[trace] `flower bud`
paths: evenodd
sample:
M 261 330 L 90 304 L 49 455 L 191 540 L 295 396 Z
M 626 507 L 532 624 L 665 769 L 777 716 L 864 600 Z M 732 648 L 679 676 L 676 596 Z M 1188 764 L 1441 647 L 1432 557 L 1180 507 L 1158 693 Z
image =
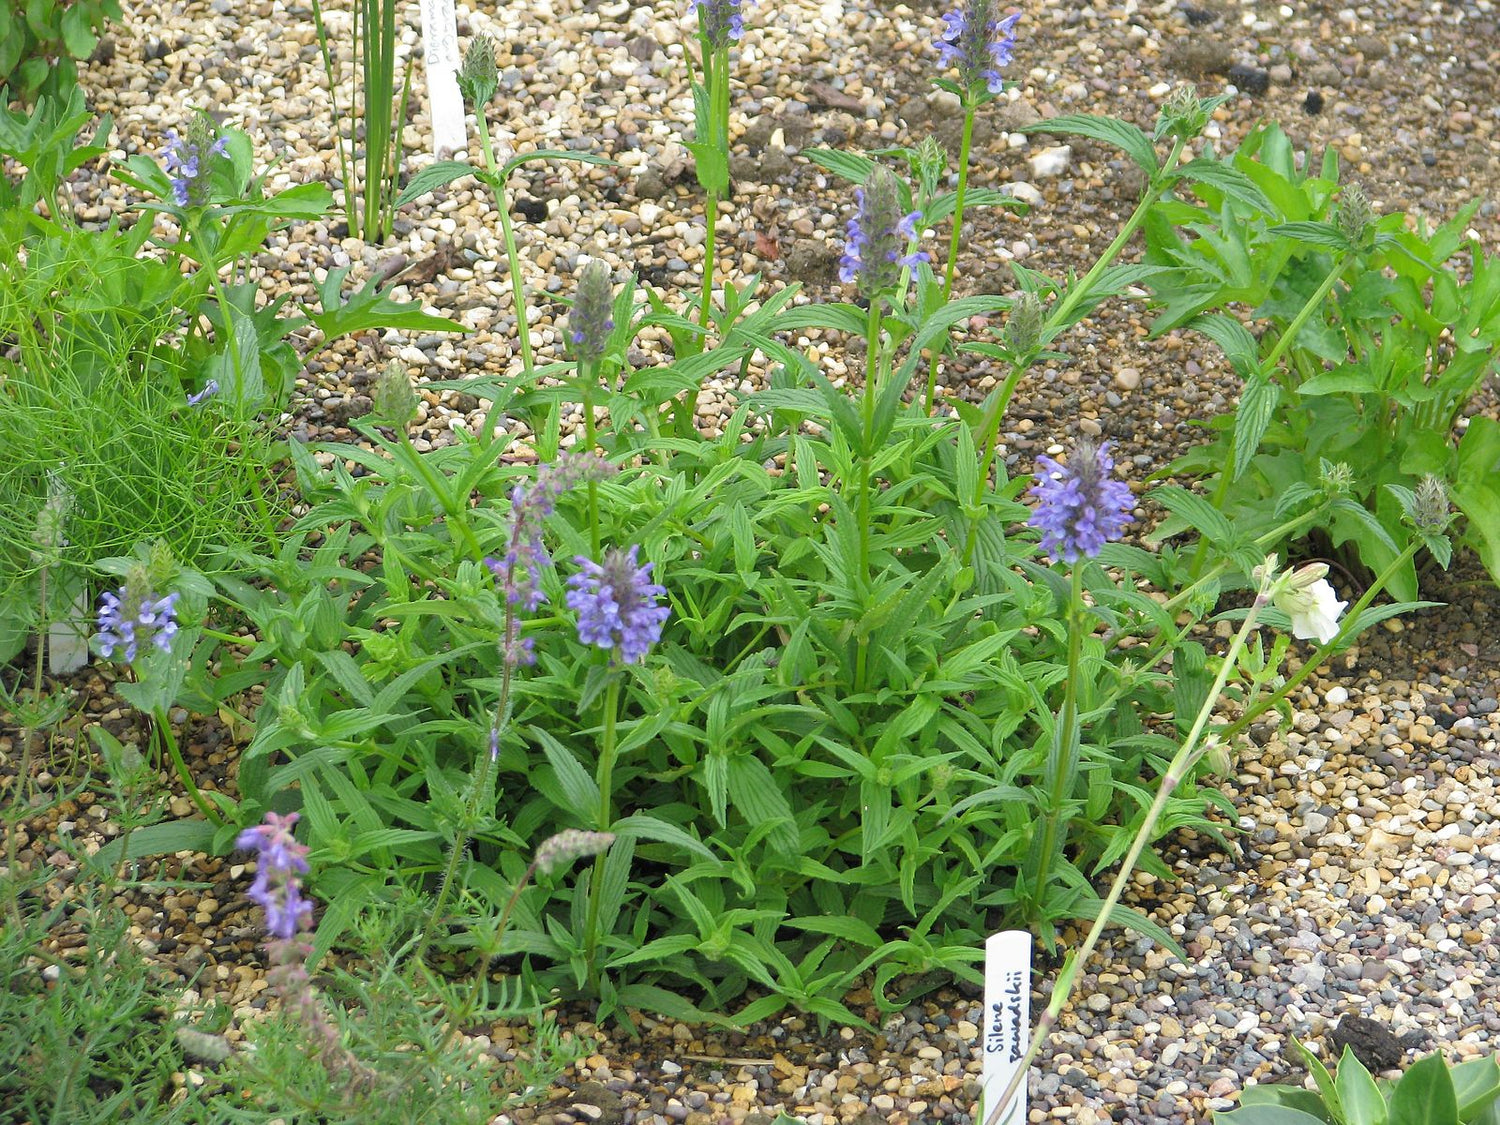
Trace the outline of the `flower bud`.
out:
M 1201 135 L 1209 119 L 1209 110 L 1207 105 L 1197 97 L 1196 89 L 1190 85 L 1176 87 L 1167 98 L 1160 112 L 1159 125 L 1157 132 L 1158 137 L 1165 135 L 1187 141 L 1194 139 Z
M 1035 293 L 1023 291 L 1014 301 L 1009 312 L 1004 331 L 1004 340 L 1016 359 L 1030 355 L 1039 345 L 1045 321 L 1045 310 L 1041 300 Z
M 1375 219 L 1375 213 L 1368 197 L 1358 185 L 1348 185 L 1341 193 L 1336 216 L 1336 223 L 1340 231 L 1353 247 L 1360 248 L 1366 245 L 1371 227 Z
M 592 259 L 584 266 L 577 280 L 573 305 L 567 324 L 568 341 L 575 358 L 588 363 L 596 362 L 605 352 L 610 334 L 615 326 L 612 314 L 613 296 L 609 266 L 597 259 Z
M 457 75 L 457 82 L 464 99 L 475 113 L 479 114 L 493 97 L 498 88 L 498 75 L 493 42 L 488 35 L 480 35 L 472 39 L 463 59 L 461 68 Z
M 419 401 L 403 364 L 393 359 L 382 371 L 376 382 L 372 397 L 373 401 L 372 413 L 377 420 L 398 430 L 405 430 L 417 413 Z
M 1416 490 L 1411 515 L 1412 521 L 1419 530 L 1430 533 L 1439 533 L 1445 531 L 1452 519 L 1447 487 L 1440 478 L 1430 474 L 1423 477 Z

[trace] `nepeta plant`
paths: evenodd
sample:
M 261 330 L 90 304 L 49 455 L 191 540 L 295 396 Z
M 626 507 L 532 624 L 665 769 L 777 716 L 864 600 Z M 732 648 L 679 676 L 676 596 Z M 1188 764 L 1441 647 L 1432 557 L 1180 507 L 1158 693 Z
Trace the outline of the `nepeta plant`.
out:
M 599 564 L 584 556 L 574 558 L 582 571 L 568 579 L 567 605 L 577 613 L 578 632 L 581 640 L 609 651 L 623 664 L 637 663 L 660 638 L 663 624 L 670 613 L 670 608 L 656 603 L 666 592 L 666 588 L 650 580 L 653 563 L 638 564 L 638 547 L 633 545 L 626 550 L 610 547 Z
M 170 177 L 172 197 L 178 206 L 184 208 L 204 206 L 208 201 L 214 176 L 214 164 L 227 156 L 227 137 L 215 137 L 213 126 L 206 114 L 199 113 L 192 118 L 185 136 L 179 136 L 174 129 L 167 132 L 163 164 Z

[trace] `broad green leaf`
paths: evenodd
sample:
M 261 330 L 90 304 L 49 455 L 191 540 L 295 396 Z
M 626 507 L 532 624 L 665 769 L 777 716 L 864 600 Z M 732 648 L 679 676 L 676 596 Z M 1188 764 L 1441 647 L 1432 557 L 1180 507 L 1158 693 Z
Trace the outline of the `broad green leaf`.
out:
M 1299 1109 L 1275 1105 L 1261 1105 L 1247 1106 L 1231 1112 L 1214 1115 L 1213 1122 L 1225 1125 L 1327 1125 L 1327 1119 L 1312 1115 Z
M 1234 464 L 1231 479 L 1236 480 L 1240 478 L 1258 451 L 1263 437 L 1275 414 L 1280 400 L 1280 392 L 1277 384 L 1258 371 L 1248 378 L 1242 391 L 1235 415 L 1234 436 Z
M 179 820 L 145 826 L 130 833 L 128 854 L 122 854 L 122 839 L 118 838 L 102 847 L 91 857 L 92 861 L 106 867 L 117 867 L 122 860 L 184 852 L 211 852 L 217 826 L 206 820 Z
M 1387 1119 L 1386 1103 L 1369 1072 L 1354 1054 L 1352 1050 L 1346 1045 L 1337 1067 L 1335 1083 L 1344 1112 L 1346 1125 L 1384 1125 Z
M 1389 1093 L 1389 1118 L 1399 1125 L 1458 1125 L 1458 1105 L 1456 1091 L 1442 1054 L 1434 1053 L 1413 1064 Z

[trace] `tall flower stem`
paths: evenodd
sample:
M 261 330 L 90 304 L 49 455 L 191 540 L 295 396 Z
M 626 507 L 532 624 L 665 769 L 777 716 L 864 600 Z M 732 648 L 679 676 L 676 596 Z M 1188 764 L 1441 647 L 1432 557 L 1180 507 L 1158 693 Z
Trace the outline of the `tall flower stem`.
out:
M 1177 137 L 1167 159 L 1118 234 L 1082 279 L 1071 285 L 1047 319 L 1044 334 L 1068 323 L 1077 309 L 1087 298 L 1100 278 L 1125 248 L 1143 223 L 1162 188 L 1170 179 L 1181 157 L 1185 141 Z M 1026 368 L 1018 365 L 1014 368 L 983 414 L 978 427 L 985 451 L 978 480 L 975 501 L 977 507 L 988 484 L 995 455 L 1000 424 L 1019 380 Z
M 600 802 L 596 824 L 598 832 L 608 832 L 613 822 L 612 795 L 612 777 L 616 752 L 616 729 L 620 692 L 620 676 L 611 676 L 603 703 L 603 730 L 597 778 Z M 599 939 L 599 924 L 604 880 L 605 854 L 600 854 L 596 859 L 590 881 L 585 957 L 591 982 L 597 987 L 599 976 L 596 956 Z
M 496 162 L 486 116 L 482 107 L 476 107 L 474 115 L 479 136 L 479 143 L 499 212 L 502 236 L 506 251 L 523 373 L 529 381 L 534 372 L 534 360 L 530 338 L 523 280 L 518 249 L 508 203 L 507 182 Z
M 1268 378 L 1310 317 L 1321 307 L 1348 265 L 1357 260 L 1351 256 L 1346 258 L 1330 272 L 1318 289 L 1304 304 L 1259 365 L 1259 370 Z M 1214 508 L 1222 510 L 1234 476 L 1232 469 L 1236 454 L 1233 430 L 1229 434 L 1224 463 L 1211 499 Z M 1208 539 L 1200 538 L 1191 563 L 1190 576 L 1196 578 L 1207 557 Z
M 862 597 L 868 597 L 870 586 L 871 501 L 872 484 L 871 475 L 876 410 L 882 349 L 880 341 L 882 326 L 879 297 L 871 299 L 867 322 L 865 379 L 862 400 L 862 448 L 859 454 L 858 475 L 858 582 Z M 862 633 L 857 642 L 855 680 L 855 692 L 864 690 L 868 642 L 867 636 Z
M 964 107 L 964 120 L 961 140 L 954 215 L 943 282 L 942 299 L 945 305 L 951 297 L 960 243 L 968 183 L 970 156 L 976 111 L 975 107 L 966 97 Z M 943 346 L 935 346 L 930 361 L 923 409 L 930 417 L 934 406 L 936 378 L 943 350 Z
M 502 661 L 502 679 L 499 699 L 495 710 L 488 748 L 481 754 L 458 834 L 450 848 L 434 902 L 424 924 L 414 954 L 414 960 L 420 961 L 431 938 L 432 932 L 441 919 L 469 842 L 480 820 L 480 802 L 489 791 L 496 762 L 501 734 L 510 721 L 515 660 L 507 658 Z M 503 649 L 507 654 L 513 651 L 519 630 L 519 623 L 513 606 L 506 604 Z
M 1077 971 L 1091 956 L 1171 795 L 1186 777 L 1204 749 L 1202 738 L 1213 709 L 1255 625 L 1258 613 L 1269 601 L 1269 590 L 1263 586 L 1222 661 L 1217 676 L 1183 744 L 1171 762 L 1145 818 L 1137 832 L 1094 922 L 1076 956 L 1071 956 L 1060 973 L 1047 1008 L 1038 1020 L 1029 1046 L 1018 1067 L 994 1106 L 986 1109 L 983 1125 L 996 1125 L 1000 1122 L 1069 998 Z
M 1068 634 L 1067 669 L 1063 700 L 1052 742 L 1052 748 L 1047 765 L 1047 803 L 1043 828 L 1042 844 L 1031 888 L 1031 906 L 1034 911 L 1045 895 L 1055 853 L 1060 849 L 1059 834 L 1063 807 L 1071 791 L 1076 774 L 1081 739 L 1078 721 L 1078 689 L 1086 608 L 1083 601 L 1082 558 L 1071 567 L 1069 601 L 1066 617 Z
M 594 455 L 596 448 L 596 435 L 594 411 L 594 394 L 599 372 L 599 363 L 579 359 L 577 366 L 582 402 L 585 454 Z M 591 477 L 587 483 L 588 518 L 590 533 L 591 557 L 599 558 L 601 545 L 597 481 Z
M 159 748 L 171 761 L 177 775 L 184 786 L 190 799 L 210 822 L 216 825 L 223 825 L 223 819 L 202 794 L 192 777 L 173 734 L 169 718 L 164 708 L 158 706 L 147 720 L 153 723 L 153 733 Z

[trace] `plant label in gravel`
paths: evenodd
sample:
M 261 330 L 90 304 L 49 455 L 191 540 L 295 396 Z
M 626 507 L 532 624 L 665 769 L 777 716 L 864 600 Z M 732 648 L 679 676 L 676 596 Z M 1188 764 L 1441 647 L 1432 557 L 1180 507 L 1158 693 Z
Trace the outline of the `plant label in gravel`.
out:
M 421 22 L 430 114 L 432 123 L 434 154 L 439 158 L 452 155 L 468 147 L 463 102 L 455 76 L 460 63 L 457 41 L 456 19 L 453 0 L 421 0 Z
M 982 1113 L 987 1115 L 1010 1081 L 1027 1050 L 1030 1028 L 1031 962 L 1032 937 L 1029 931 L 1010 930 L 996 933 L 986 940 L 985 981 L 983 1024 L 980 1031 L 983 1061 L 982 1082 Z M 1027 1120 L 1026 1088 L 1023 1082 L 1000 1125 L 1017 1125 Z

